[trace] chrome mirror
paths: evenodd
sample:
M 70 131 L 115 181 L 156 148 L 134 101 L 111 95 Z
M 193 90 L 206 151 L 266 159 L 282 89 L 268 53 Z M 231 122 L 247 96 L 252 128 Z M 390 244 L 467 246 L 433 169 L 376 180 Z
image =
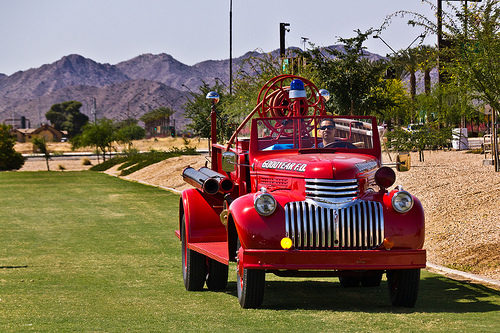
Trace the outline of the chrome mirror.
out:
M 229 151 L 227 151 L 222 154 L 222 170 L 226 172 L 232 172 L 235 170 L 237 162 L 237 157 L 236 153 Z

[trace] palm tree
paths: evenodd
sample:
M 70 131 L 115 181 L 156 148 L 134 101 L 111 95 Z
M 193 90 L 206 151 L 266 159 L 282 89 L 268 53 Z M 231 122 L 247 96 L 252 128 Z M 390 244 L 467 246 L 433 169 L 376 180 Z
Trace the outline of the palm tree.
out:
M 429 45 L 419 45 L 418 49 L 420 61 L 419 67 L 424 73 L 424 84 L 426 96 L 430 94 L 431 87 L 431 83 L 430 74 L 431 70 L 437 66 L 437 48 Z
M 431 89 L 430 71 L 436 66 L 437 56 L 436 50 L 434 47 L 421 45 L 421 46 L 400 51 L 394 56 L 391 59 L 392 66 L 395 69 L 396 75 L 400 80 L 403 80 L 409 76 L 410 94 L 412 103 L 411 118 L 412 122 L 414 119 L 414 105 L 416 94 L 416 75 L 417 71 L 423 71 L 424 75 L 424 81 L 425 93 L 429 96 Z
M 416 48 L 411 48 L 413 49 L 403 50 L 398 52 L 395 56 L 391 57 L 391 61 L 396 71 L 396 75 L 400 80 L 404 80 L 409 74 L 410 78 L 410 90 L 411 100 L 414 101 L 416 93 L 416 73 L 419 68 L 419 54 Z
M 47 171 L 50 171 L 49 165 L 50 153 L 48 152 L 46 139 L 43 137 L 36 137 L 32 139 L 32 144 L 37 147 L 38 151 L 42 154 L 43 154 L 46 161 Z

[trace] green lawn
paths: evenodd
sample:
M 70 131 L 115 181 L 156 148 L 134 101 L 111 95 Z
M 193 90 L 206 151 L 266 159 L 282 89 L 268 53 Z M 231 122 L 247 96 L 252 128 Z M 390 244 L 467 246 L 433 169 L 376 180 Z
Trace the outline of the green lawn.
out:
M 61 332 L 72 331 L 95 332 L 229 332 L 368 332 L 451 331 L 500 332 L 500 292 L 481 286 L 457 282 L 423 271 L 419 301 L 414 309 L 393 308 L 390 304 L 384 280 L 380 288 L 341 289 L 337 279 L 283 279 L 268 274 L 265 299 L 261 309 L 245 311 L 239 307 L 236 295 L 234 266 L 230 266 L 230 277 L 227 292 L 186 292 L 182 283 L 180 243 L 173 233 L 177 226 L 178 195 L 166 191 L 94 172 L 18 172 L 0 173 L 0 332 Z

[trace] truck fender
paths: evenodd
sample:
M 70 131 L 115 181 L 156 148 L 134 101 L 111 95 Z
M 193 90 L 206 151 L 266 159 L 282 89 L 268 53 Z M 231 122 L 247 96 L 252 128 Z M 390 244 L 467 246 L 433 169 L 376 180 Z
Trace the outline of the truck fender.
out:
M 277 207 L 275 212 L 269 216 L 263 216 L 258 214 L 254 207 L 254 198 L 257 193 L 251 193 L 240 197 L 234 200 L 229 207 L 228 231 L 229 235 L 229 252 L 235 248 L 236 237 L 239 236 L 241 244 L 245 248 L 251 248 L 280 249 L 281 238 L 285 237 L 285 214 L 284 207 L 288 202 L 305 200 L 303 196 L 296 195 L 288 191 L 276 191 L 272 193 L 277 202 Z
M 423 207 L 420 201 L 412 195 L 414 202 L 413 207 L 406 213 L 402 214 L 398 213 L 390 205 L 390 198 L 392 198 L 393 193 L 384 197 L 384 203 L 386 203 L 388 208 L 385 214 L 385 232 L 392 237 L 395 243 L 394 247 L 417 249 L 422 249 L 425 239 L 425 216 Z
M 179 211 L 179 223 L 182 223 L 182 216 L 185 215 L 186 233 L 188 243 L 203 242 L 218 242 L 227 240 L 226 230 L 220 219 L 220 214 L 222 210 L 222 203 L 214 196 L 203 193 L 197 189 L 188 189 L 181 192 Z
M 406 213 L 398 213 L 392 206 L 392 198 L 398 190 L 394 190 L 388 193 L 372 192 L 367 193 L 359 199 L 370 201 L 374 201 L 382 203 L 384 207 L 384 228 L 385 232 L 384 237 L 390 237 L 394 243 L 394 249 L 422 249 L 424 244 L 425 236 L 425 216 L 423 207 L 421 203 L 416 197 L 412 195 L 414 203 L 412 208 Z

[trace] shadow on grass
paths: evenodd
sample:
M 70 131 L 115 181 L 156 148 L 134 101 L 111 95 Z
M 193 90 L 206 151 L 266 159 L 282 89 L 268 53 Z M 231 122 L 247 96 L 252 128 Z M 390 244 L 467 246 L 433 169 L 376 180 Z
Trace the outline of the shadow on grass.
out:
M 434 313 L 463 313 L 500 311 L 500 292 L 481 285 L 471 284 L 453 280 L 437 275 L 430 275 L 421 279 L 418 299 L 414 308 L 401 308 L 392 306 L 389 298 L 386 280 L 382 281 L 380 287 L 341 288 L 338 279 L 331 278 L 331 282 L 309 280 L 305 279 L 293 281 L 266 281 L 266 289 L 262 309 L 283 310 L 295 310 L 299 309 L 308 310 L 353 311 L 372 313 L 411 313 L 415 312 Z M 237 302 L 236 284 L 230 281 L 226 293 L 234 296 Z

